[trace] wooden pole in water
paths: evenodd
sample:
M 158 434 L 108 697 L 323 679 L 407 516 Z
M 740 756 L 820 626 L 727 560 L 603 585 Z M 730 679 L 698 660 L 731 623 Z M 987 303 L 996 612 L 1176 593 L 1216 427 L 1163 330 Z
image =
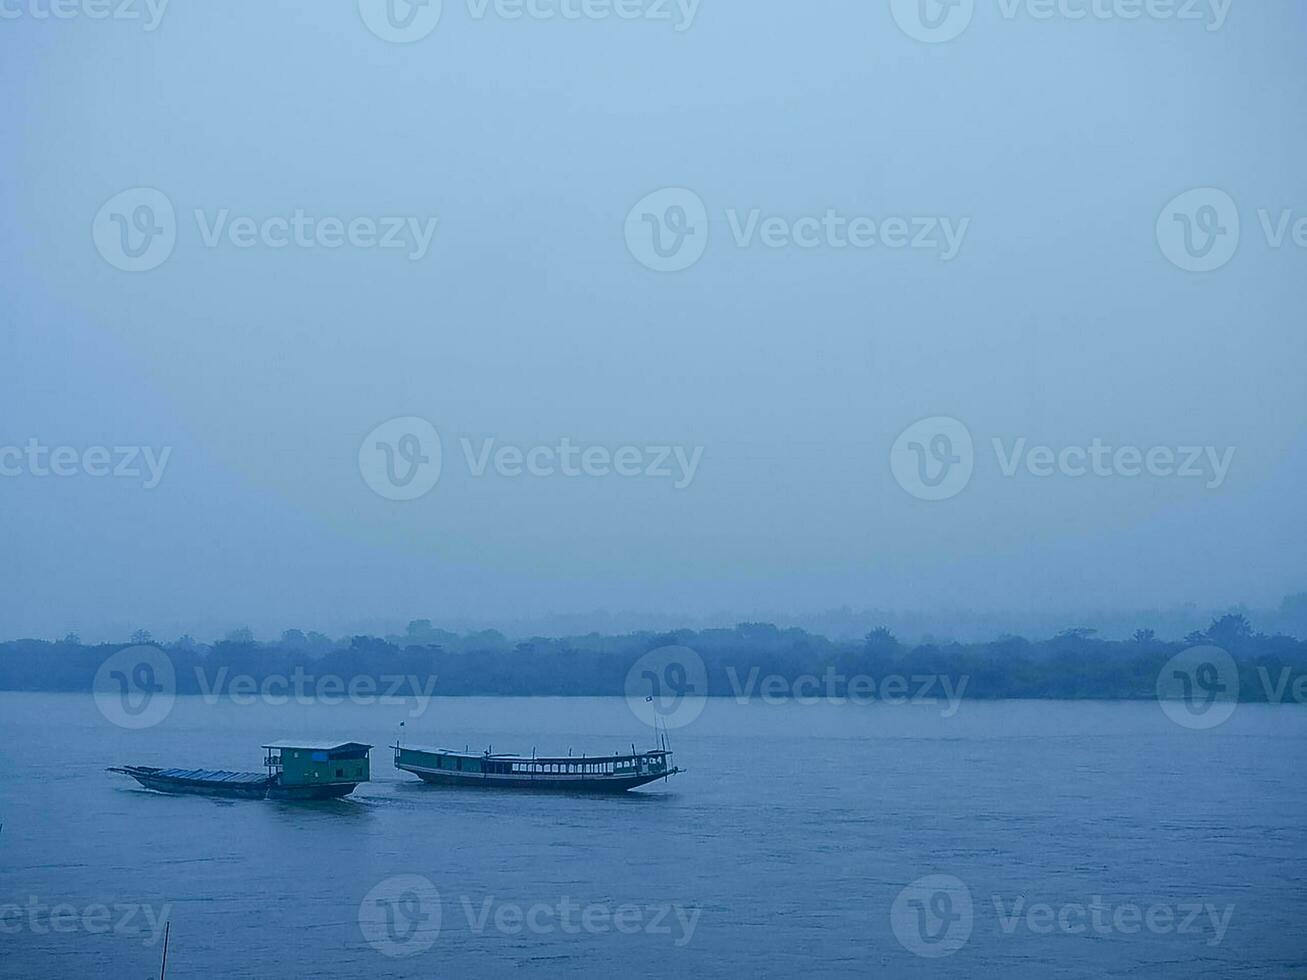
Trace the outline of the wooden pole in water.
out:
M 170 928 L 170 919 L 165 926 L 165 935 L 160 976 L 160 980 L 165 980 L 167 958 Z

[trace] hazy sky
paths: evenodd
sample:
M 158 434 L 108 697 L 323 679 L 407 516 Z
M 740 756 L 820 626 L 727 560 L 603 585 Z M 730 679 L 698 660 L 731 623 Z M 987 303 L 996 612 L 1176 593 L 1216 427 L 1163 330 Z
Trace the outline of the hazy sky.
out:
M 1298 0 L 1177 3 L 1118 0 L 1035 2 L 976 0 L 953 9 L 902 3 L 669 2 L 593 2 L 591 16 L 511 19 L 512 5 L 449 0 L 428 34 L 433 9 L 373 1 L 196 3 L 131 0 L 139 19 L 95 19 L 96 0 L 70 0 L 72 17 L 46 18 L 50 0 L 0 0 L 0 245 L 2 309 L 0 635 L 108 635 L 140 625 L 166 636 L 247 623 L 263 636 L 290 625 L 332 631 L 368 618 L 508 617 L 603 608 L 687 613 L 852 606 L 1026 608 L 1274 601 L 1305 586 L 1307 224 L 1307 12 Z M 537 0 L 537 13 L 581 11 L 580 0 Z M 442 445 L 437 482 L 429 432 L 406 419 L 427 419 Z M 68 447 L 56 476 L 39 448 Z

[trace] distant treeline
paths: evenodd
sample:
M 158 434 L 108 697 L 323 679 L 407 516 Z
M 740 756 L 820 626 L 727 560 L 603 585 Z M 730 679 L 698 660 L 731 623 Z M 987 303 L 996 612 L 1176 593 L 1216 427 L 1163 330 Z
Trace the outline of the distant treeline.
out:
M 152 645 L 165 653 L 175 668 L 177 693 L 206 693 L 226 687 L 237 676 L 258 682 L 299 675 L 377 680 L 399 676 L 435 679 L 435 696 L 489 695 L 540 696 L 623 695 L 628 672 L 646 652 L 668 646 L 690 647 L 705 662 L 709 695 L 734 697 L 750 687 L 750 678 L 859 677 L 876 679 L 933 675 L 966 679 L 966 698 L 1146 699 L 1155 697 L 1158 674 L 1170 658 L 1193 645 L 1215 645 L 1229 652 L 1238 665 L 1242 700 L 1291 698 L 1292 681 L 1307 674 L 1307 644 L 1289 635 L 1258 633 L 1242 614 L 1228 614 L 1178 640 L 1162 640 L 1145 627 L 1126 641 L 1102 640 L 1091 629 L 1072 628 L 1038 642 L 1011 635 L 987 643 L 903 644 L 886 628 L 875 629 L 859 642 L 838 642 L 794 628 L 752 622 L 727 629 L 536 638 L 513 643 L 494 630 L 458 636 L 434 629 L 428 620 L 414 621 L 402 637 L 357 636 L 334 641 L 320 634 L 289 630 L 276 642 L 259 642 L 242 629 L 213 644 L 199 644 L 187 637 L 159 644 L 142 631 L 131 642 Z M 0 690 L 91 691 L 98 668 L 125 643 L 85 646 L 72 634 L 61 641 L 21 640 L 0 643 Z
M 1083 608 L 983 609 L 937 606 L 928 609 L 849 607 L 779 613 L 762 609 L 679 616 L 651 610 L 594 610 L 586 612 L 531 614 L 519 618 L 501 617 L 492 621 L 450 613 L 444 615 L 437 630 L 425 619 L 426 631 L 402 627 L 403 620 L 349 617 L 339 610 L 331 636 L 289 630 L 318 650 L 332 649 L 356 635 L 378 636 L 402 647 L 418 643 L 437 643 L 447 649 L 463 649 L 464 641 L 480 642 L 501 632 L 515 641 L 531 637 L 623 636 L 635 633 L 699 632 L 732 627 L 736 623 L 771 623 L 783 630 L 795 628 L 842 643 L 857 643 L 876 628 L 890 629 L 903 643 L 941 645 L 983 643 L 1002 636 L 1051 637 L 1069 625 L 1094 628 L 1099 639 L 1127 640 L 1141 627 L 1151 628 L 1159 638 L 1174 639 L 1205 630 L 1210 622 L 1232 612 L 1245 617 L 1262 632 L 1307 638 L 1307 591 L 1285 595 L 1272 606 L 1252 607 L 1244 604 L 1203 606 L 1191 602 L 1176 606 L 1123 609 Z M 227 632 L 241 620 L 216 610 L 201 623 L 191 622 L 206 640 L 237 635 Z M 136 623 L 119 621 L 117 626 L 101 625 L 93 641 L 113 641 L 127 637 Z

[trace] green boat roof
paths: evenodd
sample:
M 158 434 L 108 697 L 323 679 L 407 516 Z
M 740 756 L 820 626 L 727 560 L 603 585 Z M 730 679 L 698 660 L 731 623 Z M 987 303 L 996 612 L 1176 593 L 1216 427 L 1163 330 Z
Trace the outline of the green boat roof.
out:
M 308 751 L 336 751 L 354 748 L 359 749 L 372 749 L 372 745 L 364 743 L 352 742 L 304 741 L 284 740 L 260 746 L 265 749 L 296 749 Z

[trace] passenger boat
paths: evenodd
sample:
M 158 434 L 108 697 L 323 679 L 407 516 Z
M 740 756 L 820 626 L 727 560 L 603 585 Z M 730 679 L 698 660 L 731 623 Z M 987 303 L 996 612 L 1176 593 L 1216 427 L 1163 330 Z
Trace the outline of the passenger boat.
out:
M 673 754 L 664 740 L 656 750 L 626 754 L 603 756 L 526 757 L 504 754 L 459 752 L 442 748 L 404 747 L 398 740 L 393 746 L 395 768 L 415 774 L 427 783 L 450 786 L 556 791 L 582 793 L 612 793 L 623 792 L 681 772 L 673 763 Z
M 370 781 L 370 745 L 354 742 L 277 742 L 264 745 L 266 773 L 150 767 L 142 766 L 109 767 L 108 771 L 128 775 L 146 788 L 162 792 L 249 799 L 316 800 L 339 798 L 350 794 L 360 782 Z

